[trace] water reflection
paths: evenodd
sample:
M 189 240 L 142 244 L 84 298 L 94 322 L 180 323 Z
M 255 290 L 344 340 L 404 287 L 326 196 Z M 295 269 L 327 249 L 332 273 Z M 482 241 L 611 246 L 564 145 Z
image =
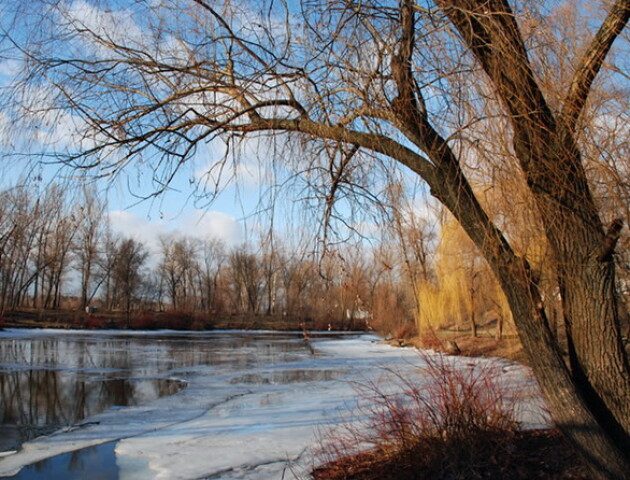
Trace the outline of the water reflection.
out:
M 87 478 L 91 480 L 117 480 L 119 476 L 119 469 L 116 461 L 115 448 L 116 442 L 109 442 L 98 446 L 90 447 L 53 457 L 23 468 L 17 475 L 8 478 L 14 480 L 55 479 L 74 480 L 83 480 Z
M 78 372 L 48 369 L 7 372 L 0 373 L 0 451 L 15 450 L 25 441 L 46 434 L 65 426 L 74 424 L 87 417 L 114 406 L 138 405 L 162 396 L 174 394 L 185 386 L 183 382 L 168 379 L 90 378 Z
M 89 416 L 112 407 L 142 404 L 161 396 L 174 394 L 184 386 L 182 382 L 170 380 L 170 376 L 181 376 L 199 366 L 210 366 L 229 371 L 243 371 L 263 365 L 270 366 L 301 359 L 312 354 L 306 343 L 296 334 L 253 334 L 232 332 L 200 334 L 153 334 L 133 335 L 111 332 L 38 333 L 30 335 L 22 331 L 3 333 L 0 337 L 0 452 L 17 449 L 26 440 L 49 433 L 63 426 L 75 424 Z M 264 376 L 263 382 L 282 383 L 332 378 L 334 372 L 313 372 L 296 370 Z M 237 382 L 257 382 L 254 377 L 250 378 L 246 375 Z

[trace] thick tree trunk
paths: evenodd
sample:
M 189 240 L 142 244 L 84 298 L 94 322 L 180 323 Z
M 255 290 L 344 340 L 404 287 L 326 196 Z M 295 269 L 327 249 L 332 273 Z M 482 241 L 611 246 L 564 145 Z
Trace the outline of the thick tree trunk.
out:
M 570 349 L 570 370 L 565 367 L 544 312 L 544 306 L 527 270 L 515 268 L 513 260 L 505 261 L 484 246 L 485 240 L 476 236 L 474 221 L 466 221 L 466 212 L 460 210 L 458 218 L 490 262 L 508 298 L 521 339 L 555 421 L 582 454 L 597 478 L 630 479 L 630 365 L 622 345 L 613 265 L 608 251 L 604 256 L 605 236 L 573 135 L 574 124 L 589 88 L 578 98 L 568 98 L 572 114 L 558 120 L 549 108 L 534 78 L 513 12 L 505 0 L 441 0 L 439 2 L 489 76 L 510 117 L 514 133 L 514 149 L 539 209 L 553 253 L 558 275 Z M 602 28 L 605 32 L 585 65 L 590 69 L 584 77 L 584 87 L 591 81 L 609 45 L 628 20 L 630 5 L 627 0 L 618 0 Z
M 614 267 L 612 263 L 603 264 L 592 258 L 596 256 L 601 245 L 590 245 L 586 242 L 580 247 L 590 253 L 590 257 L 584 258 L 580 265 L 571 266 L 566 264 L 559 268 L 559 274 L 566 326 L 568 333 L 570 364 L 574 379 L 579 390 L 588 402 L 591 409 L 600 422 L 611 434 L 620 448 L 630 456 L 630 368 L 622 340 L 614 277 Z M 562 240 L 575 244 L 583 240 L 567 233 Z M 566 254 L 557 257 L 567 258 Z
M 452 183 L 446 180 L 433 188 L 433 192 L 453 213 L 476 245 L 480 248 L 495 274 L 508 300 L 520 338 L 540 387 L 556 424 L 565 434 L 590 467 L 594 478 L 630 480 L 630 460 L 627 449 L 623 448 L 627 434 L 623 429 L 611 429 L 610 423 L 603 422 L 597 410 L 602 405 L 594 404 L 581 385 L 583 381 L 569 370 L 559 350 L 557 339 L 554 335 L 545 313 L 543 302 L 526 261 L 517 257 L 502 236 L 492 225 L 473 195 L 467 183 L 462 183 L 456 188 L 444 188 Z M 591 298 L 595 293 L 590 286 L 586 289 L 582 286 L 583 297 Z
M 569 371 L 558 350 L 557 341 L 550 327 L 534 284 L 523 275 L 527 274 L 511 272 L 507 269 L 500 269 L 501 283 L 510 303 L 520 338 L 529 357 L 532 368 L 547 402 L 556 425 L 564 433 L 591 468 L 594 478 L 609 479 L 630 479 L 630 460 L 627 449 L 622 448 L 627 439 L 622 430 L 602 420 L 602 412 L 597 410 L 597 405 L 585 390 L 583 381 L 573 371 Z M 607 411 L 604 407 L 600 406 L 600 410 Z M 528 282 L 530 293 L 526 291 Z M 515 281 L 520 275 L 521 281 Z

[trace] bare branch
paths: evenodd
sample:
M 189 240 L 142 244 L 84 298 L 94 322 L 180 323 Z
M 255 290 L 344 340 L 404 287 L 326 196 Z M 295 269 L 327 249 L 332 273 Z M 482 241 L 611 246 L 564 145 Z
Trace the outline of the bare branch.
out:
M 574 74 L 562 111 L 564 120 L 569 131 L 575 131 L 577 121 L 582 111 L 591 90 L 591 86 L 615 40 L 627 24 L 630 18 L 630 0 L 617 0 L 610 10 L 606 18 L 584 54 Z

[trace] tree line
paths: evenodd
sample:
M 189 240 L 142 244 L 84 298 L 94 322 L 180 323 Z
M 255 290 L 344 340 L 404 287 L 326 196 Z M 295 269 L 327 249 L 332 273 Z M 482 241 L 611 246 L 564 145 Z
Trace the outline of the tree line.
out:
M 162 235 L 153 249 L 140 240 L 112 230 L 105 204 L 94 189 L 86 187 L 72 195 L 54 183 L 39 192 L 32 187 L 13 187 L 0 192 L 0 307 L 2 312 L 24 309 L 43 311 L 64 310 L 122 312 L 128 317 L 147 311 L 166 311 L 202 314 L 209 318 L 228 315 L 276 315 L 300 322 L 311 321 L 323 328 L 375 328 L 389 334 L 403 336 L 436 328 L 452 327 L 476 334 L 478 326 L 487 322 L 496 323 L 496 333 L 501 335 L 503 326 L 512 327 L 509 311 L 495 281 L 476 250 L 452 224 L 439 226 L 410 214 L 416 224 L 397 218 L 380 231 L 380 240 L 376 246 L 362 243 L 342 244 L 322 255 L 314 250 L 312 242 L 288 242 L 287 237 L 268 231 L 260 235 L 259 241 L 231 247 L 214 237 L 202 238 L 182 232 Z M 392 212 L 404 211 L 404 206 L 394 205 Z
M 61 187 L 52 184 L 39 196 L 33 196 L 33 188 L 17 187 L 0 192 L 0 305 L 2 312 L 26 308 L 44 310 L 99 308 L 106 311 L 133 312 L 147 310 L 168 310 L 219 315 L 225 314 L 280 315 L 301 320 L 307 319 L 334 322 L 337 326 L 358 316 L 368 322 L 367 309 L 372 307 L 374 296 L 383 288 L 382 281 L 361 254 L 354 259 L 329 258 L 322 261 L 305 250 L 284 245 L 282 239 L 262 241 L 257 245 L 244 244 L 230 249 L 217 238 L 200 238 L 182 233 L 160 236 L 157 250 L 152 251 L 143 241 L 112 230 L 103 202 L 93 190 L 84 187 L 78 198 L 70 198 Z M 409 320 L 403 312 L 401 324 Z M 406 301 L 401 293 L 401 303 Z

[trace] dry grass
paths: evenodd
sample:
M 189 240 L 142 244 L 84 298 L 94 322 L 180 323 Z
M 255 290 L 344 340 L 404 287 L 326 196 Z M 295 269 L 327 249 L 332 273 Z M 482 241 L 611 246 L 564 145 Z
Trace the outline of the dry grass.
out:
M 490 335 L 481 335 L 474 338 L 466 331 L 461 331 L 457 332 L 446 330 L 440 330 L 435 332 L 429 337 L 411 339 L 410 344 L 419 348 L 428 348 L 440 351 L 445 351 L 447 342 L 451 341 L 456 343 L 460 349 L 463 356 L 476 357 L 480 356 L 487 357 L 499 357 L 517 361 L 521 363 L 527 364 L 527 358 L 519 339 L 516 335 L 506 335 L 501 339 L 497 339 Z
M 487 460 L 482 452 L 497 451 L 501 445 L 507 445 L 517 430 L 515 416 L 497 383 L 497 372 L 491 367 L 478 367 L 461 370 L 453 367 L 444 357 L 424 355 L 423 359 L 426 365 L 422 382 L 416 382 L 400 375 L 394 374 L 394 393 L 390 393 L 374 382 L 358 387 L 363 403 L 361 414 L 366 420 L 365 424 L 345 426 L 341 434 L 338 430 L 331 433 L 323 444 L 322 455 L 328 465 L 334 465 L 336 470 L 342 468 L 339 458 L 360 458 L 360 464 L 372 463 L 378 458 L 385 463 L 393 463 L 411 471 L 423 470 L 438 478 L 449 475 L 454 478 L 470 478 L 471 471 L 484 471 Z M 315 478 L 352 478 L 353 472 L 349 471 L 337 477 L 328 477 L 317 474 Z M 350 471 L 354 468 L 350 462 Z
M 537 430 L 531 431 L 516 432 L 498 452 L 485 452 L 486 464 L 489 468 L 484 471 L 475 471 L 470 468 L 466 476 L 457 477 L 426 468 L 426 462 L 416 462 L 417 458 L 435 457 L 437 453 L 428 444 L 425 451 L 409 452 L 408 458 L 398 458 L 384 455 L 377 451 L 362 452 L 352 457 L 344 457 L 316 469 L 312 473 L 312 479 L 317 480 L 444 480 L 468 479 L 508 480 L 586 480 L 590 478 L 579 460 L 559 432 L 552 430 Z

